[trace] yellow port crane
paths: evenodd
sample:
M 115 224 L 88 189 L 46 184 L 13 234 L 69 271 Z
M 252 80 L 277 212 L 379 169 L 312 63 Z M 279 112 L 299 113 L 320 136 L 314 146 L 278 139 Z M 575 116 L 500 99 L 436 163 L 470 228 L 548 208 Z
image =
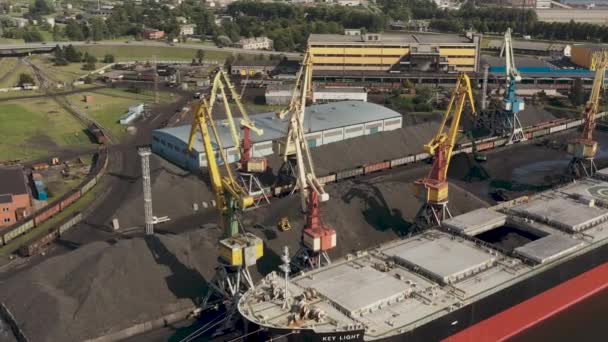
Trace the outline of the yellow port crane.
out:
M 261 239 L 250 233 L 244 232 L 241 225 L 240 218 L 242 211 L 253 204 L 253 199 L 237 181 L 224 153 L 223 145 L 212 115 L 215 101 L 218 91 L 222 94 L 221 100 L 228 109 L 228 100 L 219 80 L 226 75 L 221 69 L 215 76 L 210 95 L 202 98 L 193 105 L 192 112 L 194 119 L 191 127 L 188 146 L 190 152 L 195 144 L 197 132 L 200 131 L 212 188 L 215 195 L 216 207 L 219 214 L 219 225 L 223 232 L 223 238 L 219 243 L 219 253 L 221 262 L 219 266 L 214 280 L 210 283 L 213 290 L 225 298 L 233 298 L 249 288 L 253 287 L 253 282 L 247 267 L 255 265 L 257 261 L 263 254 L 263 243 Z M 218 153 L 223 163 L 224 175 L 220 170 L 217 158 Z M 240 124 L 244 125 L 252 125 L 244 119 Z M 205 305 L 211 294 L 211 290 L 203 302 Z M 236 131 L 233 124 L 231 130 Z M 214 147 L 214 143 L 217 148 L 217 153 Z
M 296 183 L 294 190 L 299 188 L 301 203 L 301 208 L 305 215 L 305 224 L 302 231 L 302 246 L 294 258 L 301 268 L 316 268 L 332 263 L 327 252 L 335 248 L 337 243 L 337 235 L 334 229 L 323 222 L 319 203 L 329 200 L 329 194 L 325 192 L 323 185 L 317 178 L 315 174 L 313 161 L 305 134 L 304 122 L 306 103 L 312 94 L 312 54 L 308 51 L 304 57 L 288 107 L 277 115 L 282 119 L 289 114 L 289 122 L 288 131 L 284 141 L 279 141 L 274 145 L 275 150 L 283 159 L 282 170 L 287 170 L 290 175 L 289 178 Z
M 425 152 L 433 156 L 433 162 L 431 170 L 427 177 L 420 179 L 415 182 L 416 194 L 424 200 L 424 204 L 419 211 L 417 215 L 417 222 L 425 225 L 436 224 L 440 225 L 443 220 L 452 217 L 447 205 L 448 201 L 448 189 L 447 174 L 450 163 L 452 153 L 455 143 L 460 121 L 466 102 L 470 103 L 472 115 L 475 115 L 475 109 L 470 79 L 465 73 L 461 73 L 458 79 L 437 134 L 429 143 L 424 145 Z
M 211 108 L 218 96 L 223 100 L 225 112 L 230 133 L 234 147 L 239 154 L 238 169 L 238 179 L 249 195 L 253 196 L 257 199 L 254 204 L 263 200 L 270 204 L 267 194 L 258 177 L 259 173 L 266 171 L 267 166 L 267 162 L 266 158 L 255 158 L 251 156 L 251 149 L 250 130 L 259 136 L 263 134 L 263 129 L 256 127 L 255 122 L 251 120 L 245 107 L 241 100 L 241 96 L 237 91 L 226 71 L 219 67 L 213 79 L 210 97 Z M 237 106 L 238 112 L 241 116 L 239 123 L 243 133 L 243 139 L 241 139 L 227 97 L 228 93 Z M 228 87 L 229 93 L 224 89 Z
M 593 53 L 590 69 L 596 71 L 590 97 L 585 106 L 582 114 L 583 118 L 583 130 L 580 137 L 569 142 L 568 145 L 568 153 L 572 155 L 572 158 L 568 168 L 571 173 L 575 176 L 592 176 L 597 170 L 594 160 L 597 150 L 597 141 L 593 140 L 593 134 L 596 124 L 596 115 L 598 111 L 601 90 L 604 84 L 606 70 L 608 67 L 608 51 L 603 50 Z

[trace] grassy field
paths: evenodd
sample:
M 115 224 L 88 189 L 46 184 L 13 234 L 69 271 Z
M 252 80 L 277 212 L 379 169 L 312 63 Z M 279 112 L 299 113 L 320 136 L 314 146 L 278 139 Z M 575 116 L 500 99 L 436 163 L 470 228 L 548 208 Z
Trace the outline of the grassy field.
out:
M 0 63 L 0 88 L 14 87 L 17 85 L 20 73 L 24 73 L 34 76 L 31 68 L 24 63 L 19 62 L 17 58 L 3 58 Z
M 0 161 L 13 160 L 17 159 L 24 160 L 36 159 L 53 153 L 57 150 L 69 146 L 85 146 L 93 144 L 79 123 L 53 101 L 49 99 L 34 99 L 27 101 L 11 101 L 0 104 L 0 136 L 2 140 L 0 147 Z
M 80 110 L 86 113 L 100 123 L 103 127 L 107 128 L 118 138 L 122 137 L 126 132 L 126 126 L 121 125 L 118 121 L 122 115 L 126 113 L 129 107 L 140 103 L 151 104 L 154 102 L 154 96 L 152 92 L 145 91 L 139 94 L 120 89 L 103 89 L 98 91 L 77 94 L 68 96 L 69 101 Z M 164 103 L 173 101 L 172 94 L 159 92 L 159 102 Z M 92 103 L 84 103 L 84 95 L 90 95 L 94 97 Z
M 30 58 L 30 61 L 45 71 L 47 75 L 55 81 L 60 82 L 72 83 L 80 77 L 89 73 L 91 71 L 82 70 L 82 63 L 71 63 L 65 66 L 56 66 L 53 62 L 52 57 L 48 56 L 37 55 Z M 101 68 L 107 64 L 102 63 L 96 63 L 96 68 Z
M 99 60 L 106 54 L 113 54 L 117 61 L 152 60 L 155 56 L 157 60 L 174 60 L 191 61 L 195 56 L 197 49 L 173 47 L 139 46 L 92 46 L 76 47 L 80 51 L 95 55 Z M 223 60 L 232 53 L 227 52 L 212 51 L 205 51 L 205 59 L 210 60 Z

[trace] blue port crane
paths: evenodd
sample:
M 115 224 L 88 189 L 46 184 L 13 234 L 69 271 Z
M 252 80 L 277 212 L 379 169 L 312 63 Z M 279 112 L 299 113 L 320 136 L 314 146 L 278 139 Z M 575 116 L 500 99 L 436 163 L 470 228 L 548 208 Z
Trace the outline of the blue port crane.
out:
M 517 83 L 521 81 L 522 77 L 515 64 L 512 42 L 511 30 L 509 27 L 504 35 L 504 43 L 501 50 L 501 56 L 505 55 L 505 67 L 507 88 L 504 94 L 503 103 L 503 117 L 508 136 L 507 145 L 526 140 L 521 122 L 518 117 L 518 113 L 524 109 L 525 105 L 524 101 L 516 93 Z

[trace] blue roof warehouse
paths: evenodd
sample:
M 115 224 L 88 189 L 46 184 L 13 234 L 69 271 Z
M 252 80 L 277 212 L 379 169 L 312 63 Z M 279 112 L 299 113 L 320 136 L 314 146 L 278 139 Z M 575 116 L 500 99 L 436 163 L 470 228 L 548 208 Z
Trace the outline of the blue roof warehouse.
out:
M 381 105 L 359 101 L 344 101 L 307 107 L 304 123 L 308 145 L 314 147 L 360 136 L 399 129 L 402 127 L 402 115 Z M 206 167 L 207 163 L 200 134 L 196 138 L 192 153 L 188 153 L 187 148 L 190 129 L 189 125 L 154 130 L 152 134 L 152 151 L 179 166 L 192 171 L 197 171 L 202 167 Z M 279 119 L 274 112 L 251 115 L 251 119 L 255 121 L 256 126 L 263 129 L 264 135 L 251 134 L 253 157 L 261 157 L 273 154 L 273 141 L 283 139 L 287 132 L 289 118 Z M 234 145 L 226 120 L 219 120 L 215 122 L 229 163 L 236 162 L 239 154 Z M 216 157 L 221 163 L 221 159 L 217 153 L 218 145 L 213 141 Z

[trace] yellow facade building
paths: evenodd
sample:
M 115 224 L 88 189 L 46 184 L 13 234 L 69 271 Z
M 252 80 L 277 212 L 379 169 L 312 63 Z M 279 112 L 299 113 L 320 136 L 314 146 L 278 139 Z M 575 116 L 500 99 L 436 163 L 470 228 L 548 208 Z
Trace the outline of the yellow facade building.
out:
M 591 65 L 592 56 L 594 52 L 602 50 L 608 50 L 608 45 L 602 45 L 582 44 L 572 45 L 570 61 L 581 67 L 589 69 Z
M 308 46 L 313 56 L 314 70 L 351 71 L 368 71 L 398 73 L 403 72 L 435 72 L 456 73 L 462 71 L 473 72 L 479 69 L 479 55 L 480 35 L 471 35 L 470 37 L 450 35 L 430 34 L 385 34 L 370 33 L 366 34 L 311 34 L 308 41 Z

